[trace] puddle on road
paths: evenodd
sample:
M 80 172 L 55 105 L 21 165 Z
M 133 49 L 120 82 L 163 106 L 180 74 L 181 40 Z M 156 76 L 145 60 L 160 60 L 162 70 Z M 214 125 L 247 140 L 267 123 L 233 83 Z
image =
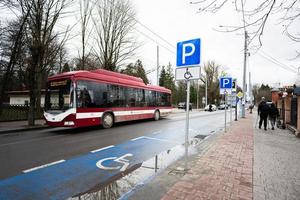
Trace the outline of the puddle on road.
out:
M 140 188 L 153 179 L 158 171 L 165 169 L 174 162 L 180 158 L 184 156 L 185 150 L 184 145 L 178 145 L 148 160 L 137 166 L 127 174 L 121 178 L 115 181 L 111 182 L 100 188 L 94 189 L 96 188 L 91 189 L 90 191 L 83 194 L 76 195 L 72 197 L 67 199 L 68 200 L 104 200 L 125 199 L 131 195 L 134 191 Z M 197 154 L 196 146 L 200 144 L 208 135 L 196 135 L 190 140 L 189 155 Z

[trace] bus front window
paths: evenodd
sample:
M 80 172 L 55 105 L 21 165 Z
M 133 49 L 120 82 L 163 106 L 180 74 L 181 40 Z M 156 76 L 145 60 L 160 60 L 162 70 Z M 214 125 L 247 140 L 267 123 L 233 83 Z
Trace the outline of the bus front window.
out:
M 56 80 L 54 81 L 50 81 L 47 88 L 45 100 L 45 109 L 46 111 L 53 110 L 58 110 L 63 111 L 73 107 L 74 106 L 73 89 L 71 80 Z

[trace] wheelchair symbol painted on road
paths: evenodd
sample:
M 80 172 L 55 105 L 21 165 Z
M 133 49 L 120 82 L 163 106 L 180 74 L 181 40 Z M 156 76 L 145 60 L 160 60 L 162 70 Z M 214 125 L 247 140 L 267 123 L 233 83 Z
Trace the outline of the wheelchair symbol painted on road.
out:
M 129 160 L 128 160 L 124 158 L 131 157 L 134 155 L 130 153 L 127 154 L 126 154 L 120 157 L 110 157 L 99 160 L 96 164 L 97 167 L 104 170 L 120 170 L 122 172 L 126 170 L 128 168 L 129 164 Z M 117 163 L 123 164 L 120 166 L 104 166 L 103 163 L 104 162 L 109 160 L 111 160 Z

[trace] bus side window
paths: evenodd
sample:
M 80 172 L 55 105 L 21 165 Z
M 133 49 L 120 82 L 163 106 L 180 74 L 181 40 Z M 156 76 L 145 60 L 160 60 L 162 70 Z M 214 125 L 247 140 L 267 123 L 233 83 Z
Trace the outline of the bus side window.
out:
M 140 89 L 136 89 L 135 92 L 136 90 L 135 94 L 136 92 L 136 106 L 141 107 L 143 107 L 145 104 L 144 90 Z
M 82 100 L 84 108 L 85 107 L 91 107 L 92 100 L 88 90 L 85 88 L 84 88 L 82 92 L 82 96 L 83 100 Z
M 156 106 L 156 92 L 154 91 L 146 90 L 146 102 L 147 106 Z
M 126 107 L 135 107 L 136 105 L 136 89 L 132 88 L 126 88 Z
M 126 92 L 125 88 L 120 86 L 119 89 L 119 106 L 121 107 L 125 107 L 126 105 Z

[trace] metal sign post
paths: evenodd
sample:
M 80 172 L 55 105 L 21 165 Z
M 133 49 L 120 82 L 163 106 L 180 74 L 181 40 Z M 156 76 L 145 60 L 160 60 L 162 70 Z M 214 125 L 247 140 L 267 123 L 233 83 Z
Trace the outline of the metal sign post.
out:
M 230 96 L 230 123 L 232 123 L 232 93 Z
M 227 116 L 227 107 L 226 109 L 227 101 L 227 97 L 226 99 L 227 95 L 227 91 L 225 89 L 224 94 L 224 102 L 225 106 L 224 104 L 225 108 L 224 111 L 225 109 L 225 121 L 224 128 L 226 134 L 226 130 Z
M 237 94 L 236 96 L 237 86 L 237 80 L 235 77 L 233 80 L 232 89 L 233 93 L 234 91 L 234 95 L 232 95 L 232 102 L 234 102 L 235 108 L 235 121 L 237 121 L 237 96 L 236 98 Z
M 185 162 L 184 169 L 187 170 L 188 168 L 188 150 L 189 136 L 188 138 L 189 132 L 189 115 L 190 93 L 190 80 L 187 79 L 187 92 L 186 109 L 186 116 L 185 133 Z
M 186 80 L 187 86 L 186 112 L 185 136 L 185 158 L 184 171 L 188 171 L 188 157 L 189 135 L 189 121 L 190 99 L 190 80 L 199 80 L 201 72 L 200 73 L 200 68 L 199 64 L 200 64 L 201 41 L 199 37 L 198 39 L 196 39 L 180 42 L 177 43 L 177 58 L 176 62 L 177 68 L 176 67 L 175 77 L 176 81 L 181 80 Z

